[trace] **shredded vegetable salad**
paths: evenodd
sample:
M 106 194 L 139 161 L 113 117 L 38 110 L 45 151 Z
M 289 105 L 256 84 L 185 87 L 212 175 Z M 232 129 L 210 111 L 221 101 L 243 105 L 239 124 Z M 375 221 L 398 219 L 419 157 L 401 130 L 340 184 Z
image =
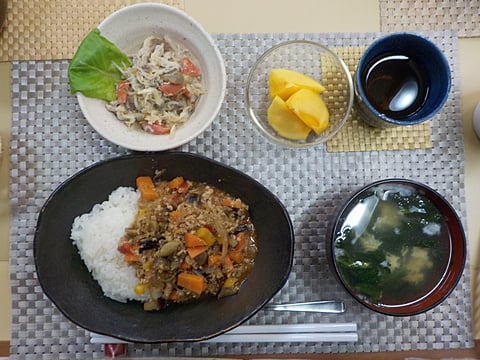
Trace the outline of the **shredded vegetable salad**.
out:
M 180 45 L 166 38 L 151 37 L 145 39 L 141 48 L 132 60 L 132 66 L 120 70 L 122 74 L 122 80 L 117 83 L 117 98 L 106 105 L 107 109 L 113 113 L 128 126 L 138 125 L 146 132 L 158 135 L 173 134 L 177 128 L 189 120 L 195 109 L 198 100 L 205 91 L 201 83 L 201 73 L 191 53 Z

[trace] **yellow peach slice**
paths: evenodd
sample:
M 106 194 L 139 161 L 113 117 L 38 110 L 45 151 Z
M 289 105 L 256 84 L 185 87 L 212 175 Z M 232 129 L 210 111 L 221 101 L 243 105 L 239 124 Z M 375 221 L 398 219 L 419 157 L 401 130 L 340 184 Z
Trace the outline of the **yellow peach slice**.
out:
M 311 130 L 305 123 L 301 120 L 288 108 L 283 100 L 278 96 L 276 96 L 269 107 L 267 113 L 268 122 L 278 134 L 286 138 L 294 140 L 301 140 L 306 139 Z
M 324 101 L 319 94 L 308 89 L 301 89 L 288 98 L 286 102 L 287 107 L 303 121 L 308 126 L 317 134 L 323 133 L 329 124 L 329 112 Z
M 283 100 L 287 100 L 291 95 L 302 88 L 307 88 L 317 93 L 321 93 L 326 90 L 319 82 L 299 72 L 281 68 L 280 68 L 270 70 L 269 79 L 269 94 L 272 99 L 276 96 L 280 96 Z

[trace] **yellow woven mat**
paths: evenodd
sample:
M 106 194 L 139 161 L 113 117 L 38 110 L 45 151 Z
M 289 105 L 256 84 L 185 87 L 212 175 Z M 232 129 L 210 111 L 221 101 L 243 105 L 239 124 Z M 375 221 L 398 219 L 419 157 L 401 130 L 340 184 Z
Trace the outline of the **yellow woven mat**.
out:
M 430 127 L 430 122 L 428 121 L 418 125 L 396 127 L 384 129 L 375 128 L 368 125 L 361 119 L 354 108 L 350 116 L 345 125 L 332 139 L 327 142 L 327 151 L 332 152 L 364 151 L 385 150 L 400 150 L 423 149 L 432 147 Z M 350 47 L 348 48 L 335 48 L 336 53 L 342 58 L 350 70 L 353 76 L 358 62 L 365 49 L 364 47 Z
M 457 31 L 459 37 L 471 37 L 480 36 L 480 1 L 475 0 L 380 0 L 380 10 L 381 32 L 406 31 L 411 31 L 452 30 Z
M 108 15 L 118 9 L 131 4 L 145 2 L 140 0 L 104 0 L 100 1 L 82 0 L 56 0 L 52 1 L 28 0 L 13 0 L 8 2 L 7 17 L 0 39 L 0 61 L 27 60 L 47 60 L 70 59 L 74 54 L 79 44 L 88 32 L 99 24 Z M 148 0 L 152 2 L 162 3 L 184 9 L 184 0 Z

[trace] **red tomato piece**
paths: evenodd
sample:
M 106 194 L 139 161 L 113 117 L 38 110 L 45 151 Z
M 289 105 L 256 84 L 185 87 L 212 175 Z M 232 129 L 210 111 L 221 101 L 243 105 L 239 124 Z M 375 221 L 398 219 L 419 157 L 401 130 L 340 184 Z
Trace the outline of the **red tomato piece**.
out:
M 168 83 L 164 83 L 159 86 L 159 88 L 163 93 L 164 95 L 168 96 L 172 96 L 177 94 L 185 90 L 184 84 L 178 84 Z
M 189 187 L 187 182 L 185 180 L 177 189 L 176 191 L 180 194 L 184 194 L 188 192 Z
M 118 103 L 123 104 L 125 104 L 127 101 L 128 92 L 130 87 L 130 85 L 128 81 L 127 80 L 123 80 L 117 83 L 117 99 Z
M 131 247 L 129 243 L 124 243 L 120 245 L 117 248 L 118 251 L 123 254 L 128 254 L 132 252 L 132 251 Z
M 170 132 L 170 128 L 166 125 L 155 123 L 149 124 L 148 122 L 144 121 L 140 123 L 140 124 L 143 130 L 149 133 L 157 135 L 162 135 L 169 134 Z
M 186 88 L 182 91 L 182 95 L 184 95 L 187 99 L 191 99 L 192 97 L 192 93 Z
M 180 60 L 181 65 L 180 72 L 181 73 L 187 75 L 196 77 L 201 75 L 200 71 L 198 68 L 189 58 L 185 57 Z

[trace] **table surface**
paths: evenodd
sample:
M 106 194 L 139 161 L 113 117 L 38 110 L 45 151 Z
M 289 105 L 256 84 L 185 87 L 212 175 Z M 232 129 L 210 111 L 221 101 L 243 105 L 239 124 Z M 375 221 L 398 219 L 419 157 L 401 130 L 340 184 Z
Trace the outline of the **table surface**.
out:
M 380 8 L 378 0 L 368 0 L 358 1 L 338 0 L 333 2 L 324 0 L 297 0 L 293 2 L 270 0 L 257 1 L 253 0 L 234 1 L 230 0 L 185 0 L 185 11 L 197 19 L 210 33 L 315 32 L 373 32 L 380 31 Z M 470 256 L 474 334 L 475 339 L 480 339 L 480 300 L 477 283 L 480 279 L 478 260 L 480 248 L 480 224 L 478 220 L 480 213 L 480 162 L 477 157 L 480 153 L 480 142 L 474 134 L 471 120 L 474 107 L 480 99 L 480 73 L 477 69 L 480 50 L 480 38 L 460 38 L 458 44 L 458 59 L 461 89 L 462 116 L 465 146 L 465 184 L 467 219 L 467 234 L 470 246 Z M 8 204 L 8 138 L 11 119 L 10 87 L 0 88 L 0 132 L 4 145 L 4 157 L 0 169 L 0 204 Z M 8 341 L 10 337 L 10 311 L 8 261 L 3 259 L 0 263 L 0 341 Z M 0 211 L 0 236 L 8 238 L 8 212 L 3 207 Z M 10 84 L 10 63 L 0 63 L 0 78 L 3 84 Z

